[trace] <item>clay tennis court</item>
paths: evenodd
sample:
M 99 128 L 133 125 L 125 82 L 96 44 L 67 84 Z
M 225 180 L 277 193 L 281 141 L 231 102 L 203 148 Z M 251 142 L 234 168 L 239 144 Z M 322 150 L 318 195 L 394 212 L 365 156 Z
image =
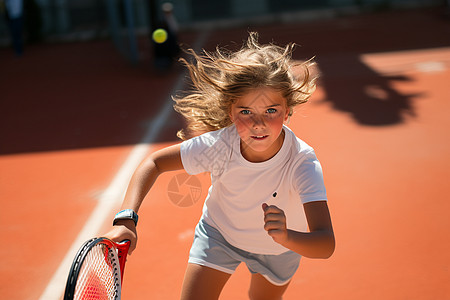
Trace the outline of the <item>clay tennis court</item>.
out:
M 297 110 L 289 125 L 297 135 L 314 147 L 323 167 L 337 243 L 335 254 L 328 260 L 304 259 L 284 299 L 450 299 L 450 240 L 449 195 L 450 161 L 450 20 L 434 9 L 364 15 L 301 23 L 279 24 L 185 33 L 181 38 L 188 46 L 200 41 L 202 47 L 211 50 L 218 44 L 233 48 L 245 38 L 249 29 L 259 31 L 262 42 L 299 43 L 294 58 L 305 59 L 315 56 L 322 78 L 311 101 Z M 99 234 L 107 229 L 119 204 L 124 166 L 130 159 L 176 142 L 175 132 L 182 126 L 181 120 L 167 108 L 170 94 L 179 86 L 184 71 L 178 67 L 164 74 L 152 71 L 147 41 L 139 45 L 143 55 L 140 65 L 133 67 L 117 53 L 109 40 L 82 43 L 44 44 L 27 48 L 23 57 L 17 60 L 9 49 L 0 49 L 0 202 L 0 222 L 3 244 L 0 250 L 0 294 L 2 299 L 59 299 L 58 286 L 50 288 L 48 284 L 66 280 L 55 274 L 81 231 L 90 226 Z M 169 193 L 174 188 L 168 184 L 178 173 L 168 173 L 159 178 L 156 187 L 149 194 L 140 211 L 138 249 L 129 257 L 125 273 L 123 299 L 178 299 L 194 227 L 201 213 L 202 202 L 209 186 L 208 175 L 198 175 L 201 191 L 200 200 L 187 208 L 175 205 Z M 240 266 L 223 291 L 221 299 L 245 299 L 250 278 L 245 266 Z M 179 194 L 188 193 L 185 187 L 180 187 Z

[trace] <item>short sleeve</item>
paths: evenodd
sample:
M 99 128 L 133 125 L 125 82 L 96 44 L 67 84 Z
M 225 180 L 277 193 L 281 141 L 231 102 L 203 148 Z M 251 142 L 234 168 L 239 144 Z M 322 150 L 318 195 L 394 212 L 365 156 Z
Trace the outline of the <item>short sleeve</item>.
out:
M 327 200 L 326 190 L 323 177 L 322 167 L 316 156 L 313 150 L 306 155 L 305 159 L 300 162 L 294 171 L 294 176 L 293 180 L 294 188 L 298 193 L 303 204 L 308 202 L 319 201 Z
M 193 175 L 205 172 L 216 174 L 222 171 L 228 156 L 228 154 L 231 150 L 230 143 L 226 140 L 227 135 L 222 128 L 222 130 L 215 131 L 203 134 L 186 141 L 182 142 L 180 150 L 183 166 L 188 174 Z

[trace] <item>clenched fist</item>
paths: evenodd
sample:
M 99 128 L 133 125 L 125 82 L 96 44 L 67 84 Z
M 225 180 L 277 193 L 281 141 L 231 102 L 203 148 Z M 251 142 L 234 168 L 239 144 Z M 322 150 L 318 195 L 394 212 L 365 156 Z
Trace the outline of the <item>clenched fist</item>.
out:
M 286 222 L 286 217 L 284 211 L 276 206 L 263 203 L 262 207 L 264 214 L 264 224 L 265 222 L 264 228 L 276 243 L 283 244 L 288 240 L 288 232 Z

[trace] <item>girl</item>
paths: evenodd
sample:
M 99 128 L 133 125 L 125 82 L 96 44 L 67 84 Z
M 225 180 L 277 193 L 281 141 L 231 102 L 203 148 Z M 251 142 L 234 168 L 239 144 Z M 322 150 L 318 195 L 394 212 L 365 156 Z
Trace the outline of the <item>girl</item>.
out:
M 252 274 L 249 295 L 250 299 L 281 299 L 291 279 L 298 267 L 301 256 L 313 258 L 329 258 L 334 251 L 335 243 L 321 167 L 312 148 L 300 139 L 285 125 L 297 105 L 306 102 L 315 88 L 315 79 L 310 74 L 310 61 L 294 65 L 291 56 L 294 45 L 290 44 L 283 48 L 273 45 L 259 45 L 256 33 L 251 33 L 242 49 L 234 53 L 225 53 L 218 49 L 214 54 L 205 52 L 202 56 L 190 51 L 195 59 L 194 64 L 183 60 L 189 70 L 194 90 L 189 96 L 175 98 L 175 110 L 183 115 L 188 123 L 187 128 L 177 134 L 185 141 L 153 153 L 142 162 L 133 175 L 122 206 L 123 210 L 116 215 L 113 228 L 106 236 L 116 241 L 131 239 L 131 252 L 136 246 L 137 212 L 145 196 L 159 175 L 164 172 L 183 169 L 191 175 L 210 171 L 212 184 L 205 202 L 202 216 L 197 226 L 182 289 L 181 300 L 218 299 L 224 285 L 240 263 L 244 262 Z M 304 69 L 302 76 L 294 76 L 293 67 Z

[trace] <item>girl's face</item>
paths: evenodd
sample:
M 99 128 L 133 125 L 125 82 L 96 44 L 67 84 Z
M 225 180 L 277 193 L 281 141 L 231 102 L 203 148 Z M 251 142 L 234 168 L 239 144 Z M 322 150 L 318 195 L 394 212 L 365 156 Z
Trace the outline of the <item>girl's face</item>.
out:
M 282 97 L 281 93 L 273 89 L 263 87 L 252 90 L 241 97 L 231 106 L 230 117 L 236 127 L 241 140 L 241 153 L 248 161 L 255 162 L 260 162 L 265 161 L 271 158 L 280 150 L 284 140 L 284 133 L 282 129 L 284 122 L 288 120 L 289 109 L 288 109 L 285 98 Z

